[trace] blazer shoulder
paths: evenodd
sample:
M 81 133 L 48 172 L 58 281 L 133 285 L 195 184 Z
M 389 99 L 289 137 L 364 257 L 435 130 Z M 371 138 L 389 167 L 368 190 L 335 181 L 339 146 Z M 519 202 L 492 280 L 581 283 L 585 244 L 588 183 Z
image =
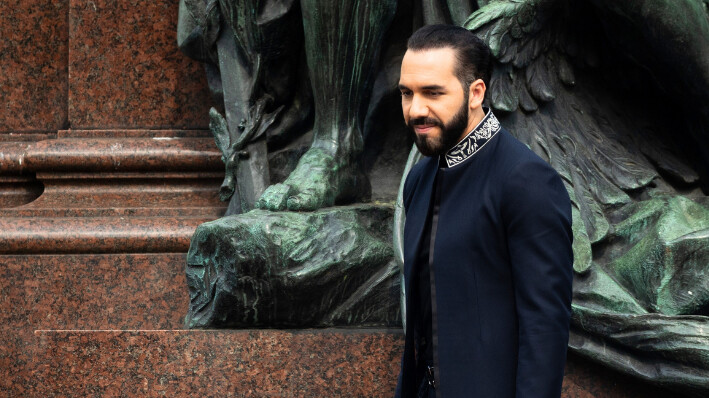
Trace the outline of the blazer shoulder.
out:
M 500 154 L 496 159 L 501 160 L 498 169 L 502 182 L 501 187 L 505 196 L 522 197 L 529 199 L 533 196 L 541 195 L 547 197 L 551 197 L 563 203 L 570 202 L 567 190 L 561 176 L 552 166 L 524 144 L 511 135 L 508 131 L 503 129 Z
M 523 143 L 515 138 L 510 132 L 503 128 L 500 133 L 501 143 L 499 152 L 496 157 L 500 162 L 498 168 L 504 175 L 509 177 L 514 173 L 518 173 L 527 174 L 529 178 L 534 178 L 537 174 L 547 176 L 552 175 L 561 180 L 561 178 L 556 170 L 545 160 Z

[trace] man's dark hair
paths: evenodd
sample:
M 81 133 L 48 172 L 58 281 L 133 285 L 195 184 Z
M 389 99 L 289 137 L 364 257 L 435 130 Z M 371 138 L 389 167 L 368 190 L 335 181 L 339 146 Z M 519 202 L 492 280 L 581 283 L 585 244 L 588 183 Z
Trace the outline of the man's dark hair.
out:
M 463 87 L 464 92 L 467 96 L 470 85 L 477 79 L 482 79 L 488 89 L 491 75 L 492 66 L 490 50 L 484 42 L 466 28 L 450 25 L 428 25 L 419 29 L 408 39 L 407 50 L 418 51 L 445 48 L 452 48 L 456 53 L 457 61 L 454 72 Z

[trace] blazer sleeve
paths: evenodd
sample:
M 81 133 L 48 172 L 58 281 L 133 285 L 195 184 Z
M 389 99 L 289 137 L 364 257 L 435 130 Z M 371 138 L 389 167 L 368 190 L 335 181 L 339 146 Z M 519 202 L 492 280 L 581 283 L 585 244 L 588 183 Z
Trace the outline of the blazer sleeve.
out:
M 559 398 L 563 378 L 569 332 L 572 293 L 573 261 L 571 222 L 571 206 L 568 194 L 561 179 L 554 169 L 541 160 L 521 163 L 504 179 L 503 195 L 501 212 L 506 231 L 515 295 L 519 332 L 518 340 L 519 344 L 516 383 L 516 398 Z

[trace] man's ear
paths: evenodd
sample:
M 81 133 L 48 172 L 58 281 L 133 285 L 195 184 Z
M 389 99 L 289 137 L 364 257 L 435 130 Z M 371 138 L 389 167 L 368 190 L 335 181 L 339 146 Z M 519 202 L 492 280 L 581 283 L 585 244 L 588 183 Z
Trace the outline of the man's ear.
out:
M 486 88 L 485 84 L 482 79 L 477 79 L 470 85 L 469 90 L 469 106 L 472 111 L 481 107 L 485 96 Z

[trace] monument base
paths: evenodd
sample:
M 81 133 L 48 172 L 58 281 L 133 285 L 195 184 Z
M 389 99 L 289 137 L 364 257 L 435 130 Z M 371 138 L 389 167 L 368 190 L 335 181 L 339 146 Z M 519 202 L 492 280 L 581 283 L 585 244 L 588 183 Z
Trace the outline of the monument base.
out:
M 127 254 L 56 254 L 0 256 L 0 303 L 2 307 L 0 337 L 5 343 L 0 346 L 0 396 L 17 397 L 78 396 L 118 396 L 133 397 L 160 396 L 277 397 L 304 396 L 393 397 L 404 337 L 399 329 L 222 330 L 180 330 L 188 306 L 184 253 Z M 562 393 L 565 398 L 607 397 L 611 398 L 638 397 L 657 398 L 677 395 L 617 373 L 570 353 Z
M 24 369 L 24 383 L 10 390 L 10 396 L 117 396 L 134 397 L 157 396 L 186 397 L 199 396 L 240 397 L 392 397 L 395 389 L 404 336 L 397 330 L 310 330 L 299 331 L 263 330 L 151 330 L 117 331 L 38 330 L 34 332 L 31 353 L 25 353 L 32 366 Z M 561 396 L 565 398 L 606 397 L 610 398 L 637 397 L 657 398 L 677 395 L 664 390 L 655 389 L 603 368 L 572 354 L 569 357 Z

